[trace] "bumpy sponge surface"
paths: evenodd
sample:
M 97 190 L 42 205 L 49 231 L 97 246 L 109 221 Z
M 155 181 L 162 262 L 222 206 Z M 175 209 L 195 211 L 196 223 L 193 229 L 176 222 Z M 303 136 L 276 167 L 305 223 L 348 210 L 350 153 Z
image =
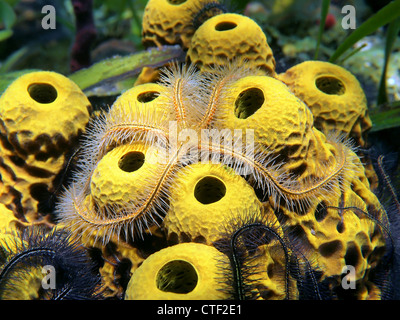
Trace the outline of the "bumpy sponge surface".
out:
M 148 257 L 139 268 L 135 270 L 129 282 L 125 296 L 125 300 L 145 300 L 149 299 L 162 300 L 195 300 L 199 299 L 218 300 L 229 298 L 221 290 L 224 286 L 217 280 L 221 275 L 217 265 L 219 261 L 227 262 L 227 257 L 214 247 L 196 243 L 182 243 L 161 250 Z
M 184 242 L 188 240 L 210 244 L 218 239 L 220 232 L 220 226 L 232 217 L 245 212 L 252 212 L 256 213 L 260 212 L 262 206 L 255 193 L 253 188 L 240 176 L 235 173 L 231 168 L 216 164 L 204 164 L 198 163 L 184 168 L 179 172 L 172 182 L 170 200 L 170 208 L 164 220 L 164 226 L 171 240 Z
M 214 0 L 149 0 L 146 6 L 142 22 L 142 41 L 145 47 L 180 44 L 185 50 L 189 47 L 191 39 L 195 31 L 195 19 L 198 14 L 201 14 L 204 9 L 207 9 L 207 5 L 219 2 Z M 215 11 L 216 14 L 220 10 Z M 209 10 L 211 12 L 215 10 Z
M 287 84 L 293 93 L 308 105 L 314 116 L 314 126 L 325 133 L 334 130 L 338 131 L 354 139 L 360 147 L 365 145 L 365 132 L 372 127 L 372 123 L 369 117 L 366 98 L 365 94 L 358 81 L 349 71 L 337 65 L 321 61 L 307 61 L 294 66 L 283 73 L 278 75 L 278 78 Z
M 4 92 L 0 98 L 0 114 L 1 162 L 0 171 L 2 179 L 1 193 L 0 198 L 19 218 L 30 221 L 40 219 L 38 213 L 47 202 L 55 188 L 54 183 L 57 176 L 67 163 L 68 154 L 76 144 L 80 135 L 85 129 L 90 117 L 91 104 L 79 87 L 65 76 L 54 72 L 42 71 L 25 74 L 14 81 Z
M 240 64 L 246 62 L 249 66 L 260 69 L 261 73 L 269 75 L 275 74 L 275 61 L 272 50 L 268 44 L 266 36 L 258 24 L 253 20 L 245 16 L 237 14 L 227 13 L 215 16 L 209 19 L 200 26 L 193 36 L 187 55 L 187 60 L 192 63 L 196 64 L 201 71 L 211 71 L 213 67 L 223 66 L 230 62 L 235 61 Z

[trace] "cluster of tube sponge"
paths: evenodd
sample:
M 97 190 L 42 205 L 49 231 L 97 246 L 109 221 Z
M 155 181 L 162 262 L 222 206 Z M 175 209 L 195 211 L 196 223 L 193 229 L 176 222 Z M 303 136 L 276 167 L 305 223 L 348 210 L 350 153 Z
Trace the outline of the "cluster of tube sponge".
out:
M 343 268 L 349 265 L 354 266 L 357 288 L 352 297 L 358 299 L 380 299 L 383 290 L 374 277 L 385 251 L 387 238 L 382 227 L 387 223 L 386 214 L 371 186 L 374 176 L 372 169 L 362 164 L 354 146 L 367 147 L 366 134 L 371 127 L 365 95 L 357 79 L 343 68 L 327 62 L 309 61 L 298 64 L 279 74 L 275 70 L 275 58 L 262 29 L 249 17 L 225 12 L 216 0 L 149 0 L 143 19 L 143 42 L 146 46 L 181 45 L 186 52 L 186 71 L 169 71 L 155 83 L 146 83 L 135 86 L 120 95 L 108 112 L 95 121 L 95 126 L 90 128 L 75 178 L 58 206 L 59 225 L 72 233 L 88 248 L 97 249 L 104 262 L 100 269 L 108 295 L 134 299 L 228 299 L 236 296 L 233 287 L 244 287 L 259 299 L 301 298 L 300 273 L 289 273 L 288 251 L 302 255 L 321 289 L 328 284 L 330 294 L 342 299 L 348 295 L 340 290 Z M 41 211 L 53 190 L 77 137 L 85 130 L 90 118 L 90 103 L 81 91 L 65 77 L 48 71 L 22 76 L 4 92 L 0 100 L 1 128 L 1 198 L 6 210 L 11 210 L 17 218 L 29 222 L 44 219 Z M 236 151 L 234 144 L 221 152 L 234 158 L 233 163 L 214 156 L 214 162 L 199 162 L 178 148 L 165 159 L 166 147 L 172 137 L 168 125 L 177 122 L 177 129 L 191 130 L 200 135 L 201 129 L 252 134 L 251 157 Z M 261 225 L 271 234 L 249 234 L 245 244 L 262 242 L 253 250 L 225 250 L 219 244 L 246 226 Z M 215 146 L 201 147 L 191 144 L 189 150 L 215 152 L 224 148 L 219 141 Z M 241 268 L 253 270 L 243 279 L 234 278 Z M 126 262 L 126 279 L 119 273 L 120 261 Z M 4 220 L 7 225 L 13 225 L 11 217 Z M 135 238 L 139 229 L 141 240 Z

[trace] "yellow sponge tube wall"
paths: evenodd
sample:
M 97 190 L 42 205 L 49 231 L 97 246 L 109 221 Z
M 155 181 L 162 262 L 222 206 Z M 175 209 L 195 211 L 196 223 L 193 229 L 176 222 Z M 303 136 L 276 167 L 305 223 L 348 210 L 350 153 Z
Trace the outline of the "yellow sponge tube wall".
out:
M 84 132 L 90 117 L 91 103 L 77 85 L 66 77 L 55 72 L 45 71 L 27 73 L 17 79 L 5 90 L 0 98 L 0 126 L 1 148 L 0 156 L 4 164 L 0 169 L 2 180 L 0 200 L 20 218 L 27 221 L 40 220 L 41 217 L 38 212 L 41 205 L 46 206 L 46 202 L 55 188 L 54 182 L 57 176 L 65 166 L 68 160 L 68 155 L 76 144 L 80 135 Z
M 196 243 L 183 243 L 160 250 L 148 257 L 139 268 L 135 270 L 128 284 L 125 296 L 125 300 L 220 300 L 229 298 L 226 293 L 222 293 L 223 285 L 219 283 L 218 279 L 221 275 L 217 266 L 218 262 L 228 258 L 214 247 Z

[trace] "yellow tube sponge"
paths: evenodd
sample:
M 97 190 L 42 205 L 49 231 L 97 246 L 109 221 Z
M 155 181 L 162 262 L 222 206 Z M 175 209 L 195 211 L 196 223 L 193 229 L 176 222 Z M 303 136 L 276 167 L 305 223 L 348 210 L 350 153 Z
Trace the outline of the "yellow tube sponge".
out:
M 167 119 L 170 112 L 167 101 L 165 101 L 163 93 L 165 89 L 162 85 L 155 83 L 144 83 L 146 84 L 137 85 L 121 94 L 115 101 L 110 109 L 109 114 L 112 118 L 115 114 L 119 118 L 119 113 L 131 113 L 131 117 L 148 117 L 147 119 L 143 119 L 150 123 L 151 123 L 152 118 L 156 117 L 158 119 Z
M 177 175 L 172 183 L 170 194 L 170 208 L 164 220 L 163 225 L 171 242 L 183 242 L 188 241 L 201 242 L 210 244 L 219 239 L 221 226 L 224 222 L 237 214 L 248 211 L 256 213 L 260 212 L 262 206 L 255 193 L 253 188 L 240 176 L 235 173 L 231 168 L 216 164 L 206 164 L 199 163 L 182 168 Z
M 292 92 L 309 106 L 314 116 L 314 126 L 325 133 L 334 130 L 338 131 L 355 140 L 358 145 L 365 146 L 365 133 L 371 128 L 372 123 L 369 117 L 368 112 L 366 97 L 364 92 L 355 76 L 342 67 L 328 62 L 320 61 L 305 61 L 289 69 L 285 72 L 276 76 L 285 83 L 286 83 Z
M 158 226 L 152 226 L 146 233 L 143 241 L 132 241 L 129 235 L 124 235 L 124 238 L 117 236 L 111 236 L 106 243 L 99 242 L 98 238 L 107 238 L 100 229 L 95 231 L 87 229 L 82 232 L 75 232 L 74 240 L 77 240 L 92 253 L 92 258 L 102 263 L 99 269 L 102 280 L 102 295 L 106 298 L 114 298 L 121 299 L 125 290 L 131 274 L 138 268 L 149 255 L 167 246 L 165 236 Z M 57 224 L 57 228 L 66 228 L 64 223 L 61 222 Z M 93 203 L 91 195 L 87 195 L 87 202 Z M 74 232 L 74 228 L 70 231 Z
M 159 150 L 155 147 L 149 147 L 139 142 L 127 145 L 123 145 L 116 148 L 107 153 L 99 162 L 92 175 L 90 184 L 91 194 L 97 206 L 102 207 L 109 205 L 118 205 L 123 206 L 130 202 L 134 203 L 139 201 L 147 196 L 147 183 L 154 177 L 161 167 L 158 162 Z
M 85 233 L 85 238 L 95 242 L 100 238 L 103 245 L 112 240 L 120 238 L 127 241 L 138 235 L 143 238 L 144 231 L 152 225 L 161 223 L 158 220 L 166 206 L 165 200 L 167 189 L 159 184 L 164 178 L 164 161 L 166 161 L 164 149 L 159 146 L 146 144 L 139 141 L 121 145 L 109 151 L 97 162 L 87 161 L 88 165 L 87 172 L 78 177 L 75 187 L 66 191 L 58 205 L 60 219 L 64 226 L 76 236 L 80 237 Z
M 8 255 L 8 251 L 13 252 L 21 244 L 21 240 L 17 237 L 19 222 L 11 210 L 8 209 L 4 204 L 0 203 L 0 254 L 2 257 L 0 265 L 0 270 L 2 269 L 4 261 Z M 5 298 L 1 292 L 0 296 L 2 300 L 29 300 L 38 298 L 37 290 L 40 284 L 40 280 L 43 276 L 39 268 L 30 267 L 26 270 L 24 270 L 24 277 L 22 285 L 19 283 L 20 279 L 19 277 L 13 285 L 15 289 L 9 292 L 14 293 Z
M 335 158 L 339 160 L 339 156 L 334 154 L 334 147 L 326 143 L 327 139 L 324 135 L 313 127 L 313 116 L 310 110 L 299 98 L 292 94 L 286 85 L 275 78 L 264 76 L 246 76 L 231 84 L 229 88 L 229 93 L 221 103 L 215 114 L 215 128 L 246 131 L 246 136 L 253 133 L 255 143 L 259 147 L 254 151 L 260 153 L 260 157 L 266 157 L 282 164 L 283 171 L 290 172 L 305 179 L 322 178 L 327 172 L 326 163 L 334 164 Z
M 218 1 L 212 0 L 149 0 L 145 9 L 142 22 L 142 42 L 145 47 L 180 44 L 186 50 L 190 44 L 191 39 L 195 31 L 196 23 L 196 19 L 204 20 L 208 17 L 222 12 L 224 10 L 218 5 Z
M 5 91 L 0 98 L 1 132 L 7 139 L 18 155 L 24 157 L 30 154 L 34 154 L 38 160 L 42 161 L 46 158 L 59 156 L 78 134 L 84 130 L 89 118 L 89 112 L 91 108 L 90 102 L 77 85 L 63 75 L 53 72 L 41 71 L 25 74 L 14 81 Z
M 343 270 L 346 266 L 354 269 L 354 279 L 357 289 L 351 292 L 356 299 L 374 299 L 376 295 L 373 279 L 374 270 L 385 251 L 388 224 L 386 214 L 375 194 L 370 190 L 368 181 L 359 159 L 355 155 L 347 160 L 352 162 L 354 166 L 348 166 L 346 177 L 339 185 L 331 186 L 330 192 L 321 197 L 317 197 L 307 206 L 300 210 L 296 207 L 292 208 L 282 203 L 276 211 L 278 219 L 284 221 L 286 230 L 295 245 L 303 250 L 318 267 L 321 273 L 321 282 L 329 278 L 332 288 L 338 288 L 342 285 Z M 347 293 L 338 290 L 339 300 Z M 272 207 L 268 210 L 273 211 Z
M 133 273 L 128 285 L 125 296 L 125 300 L 201 300 L 205 299 L 210 300 L 219 300 L 226 299 L 229 297 L 223 291 L 225 284 L 219 282 L 218 280 L 221 276 L 217 263 L 223 261 L 227 264 L 227 257 L 214 247 L 196 243 L 182 243 L 169 247 L 165 248 L 149 256 L 137 270 Z
M 20 301 L 29 300 L 41 300 L 39 292 L 43 290 L 42 285 L 42 279 L 44 278 L 44 274 L 42 272 L 42 266 L 27 266 L 23 272 L 23 276 L 21 275 L 15 277 L 16 279 L 12 285 L 14 288 L 14 290 L 8 290 L 6 294 L 1 294 L 1 300 L 16 300 Z
M 286 270 L 289 266 L 286 265 L 285 256 L 284 252 L 277 240 L 273 240 L 269 245 L 261 245 L 258 249 L 257 257 L 250 261 L 254 266 L 253 270 L 254 274 L 249 277 L 249 280 L 255 279 L 254 280 L 256 284 L 254 289 L 258 294 L 258 299 L 263 300 L 285 300 L 283 299 L 296 300 L 298 297 L 298 293 L 295 282 L 290 276 L 286 284 Z M 287 294 L 288 287 L 290 294 Z
M 80 135 L 85 129 L 90 117 L 91 104 L 77 85 L 64 76 L 55 72 L 41 71 L 26 74 L 15 80 L 4 92 L 0 98 L 0 133 L 2 149 L 0 154 L 3 164 L 0 169 L 5 191 L 1 196 L 3 202 L 21 219 L 30 221 L 40 219 L 40 207 L 46 207 L 48 199 L 55 187 L 54 183 L 56 178 L 68 161 L 67 156 L 75 146 Z
M 293 95 L 285 84 L 273 78 L 265 76 L 246 76 L 231 84 L 228 93 L 219 106 L 215 116 L 217 119 L 215 125 L 220 128 L 239 129 L 245 130 L 250 129 L 254 130 L 254 140 L 269 146 L 269 148 L 277 152 L 281 152 L 286 148 L 290 148 L 292 144 L 298 145 L 299 144 L 303 145 L 307 143 L 307 132 L 313 127 L 313 117 L 310 111 L 307 107 L 300 99 Z
M 18 221 L 11 210 L 8 209 L 4 204 L 0 203 L 0 244 L 2 241 L 7 242 L 8 239 L 13 236 L 14 233 L 17 232 L 17 227 Z
M 200 26 L 193 36 L 187 55 L 187 61 L 193 63 L 202 71 L 212 71 L 213 67 L 224 66 L 228 63 L 234 61 L 242 65 L 245 61 L 253 68 L 259 68 L 262 74 L 271 75 L 275 75 L 275 61 L 272 50 L 268 44 L 266 36 L 260 26 L 254 20 L 242 15 L 230 13 L 215 16 L 209 19 Z

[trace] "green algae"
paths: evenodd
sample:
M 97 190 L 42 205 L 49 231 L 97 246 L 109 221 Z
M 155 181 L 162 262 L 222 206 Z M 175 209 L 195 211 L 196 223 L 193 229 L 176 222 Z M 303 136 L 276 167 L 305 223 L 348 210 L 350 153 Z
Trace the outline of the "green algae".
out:
M 103 60 L 86 69 L 82 69 L 70 75 L 69 78 L 77 84 L 89 97 L 92 93 L 98 95 L 106 94 L 111 90 L 110 85 L 114 84 L 133 77 L 139 74 L 143 67 L 159 67 L 165 64 L 169 61 L 182 59 L 183 53 L 182 49 L 178 46 L 165 46 L 160 49 L 158 48 L 154 48 L 129 55 L 121 57 L 119 56 Z M 102 88 L 109 88 L 104 91 Z

